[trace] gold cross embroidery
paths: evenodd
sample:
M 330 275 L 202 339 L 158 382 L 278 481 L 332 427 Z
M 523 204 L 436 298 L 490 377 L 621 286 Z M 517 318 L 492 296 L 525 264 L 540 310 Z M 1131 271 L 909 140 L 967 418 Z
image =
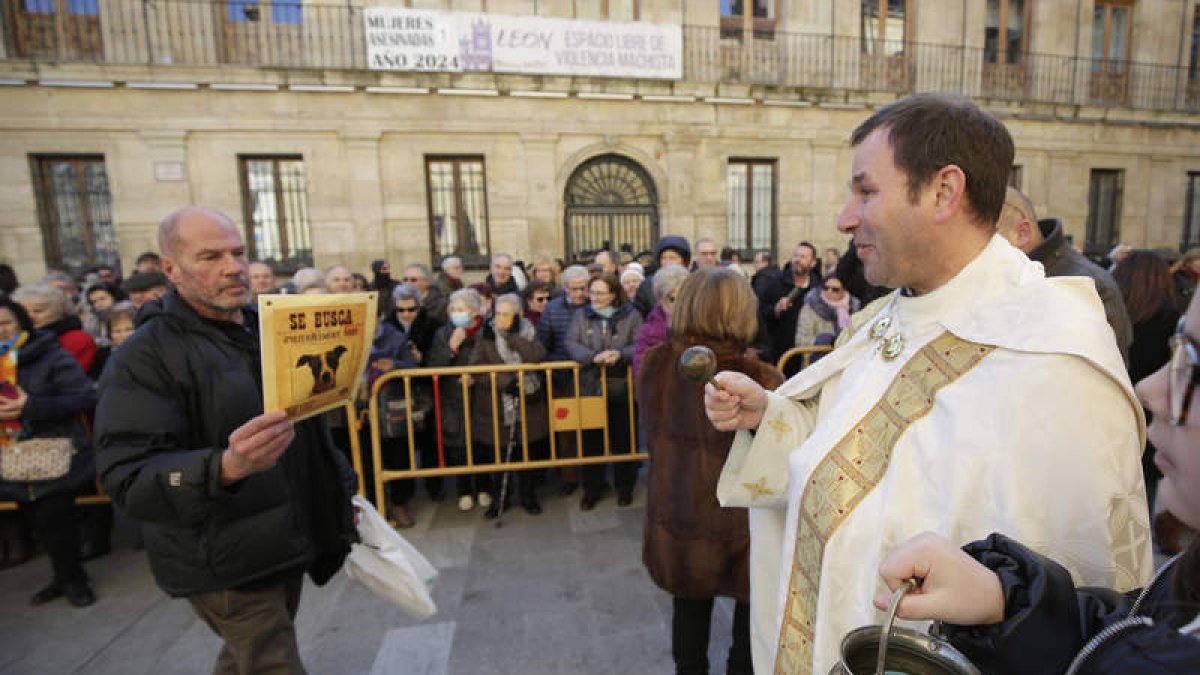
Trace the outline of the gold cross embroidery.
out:
M 768 420 L 767 424 L 776 432 L 776 441 L 782 441 L 784 435 L 792 431 L 792 427 L 781 420 L 783 419 L 781 415 L 773 419 Z
M 766 487 L 766 478 L 762 477 L 757 481 L 753 483 L 743 483 L 743 487 L 749 492 L 752 500 L 765 496 L 771 496 L 775 494 L 775 491 Z

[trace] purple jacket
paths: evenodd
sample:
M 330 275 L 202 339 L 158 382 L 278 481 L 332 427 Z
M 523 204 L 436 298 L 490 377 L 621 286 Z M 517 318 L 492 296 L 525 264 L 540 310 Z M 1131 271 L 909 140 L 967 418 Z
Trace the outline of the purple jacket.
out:
M 669 318 L 660 302 L 648 314 L 637 335 L 635 350 L 632 361 L 633 369 L 635 374 L 639 371 L 642 357 L 645 352 L 651 348 L 669 341 Z

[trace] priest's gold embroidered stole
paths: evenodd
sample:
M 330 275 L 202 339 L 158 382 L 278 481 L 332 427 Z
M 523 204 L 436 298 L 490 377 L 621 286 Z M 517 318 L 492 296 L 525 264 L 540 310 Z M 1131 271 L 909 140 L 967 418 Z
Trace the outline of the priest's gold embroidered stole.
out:
M 937 392 L 970 370 L 992 351 L 995 347 L 966 341 L 946 332 L 923 347 L 903 366 L 878 403 L 831 449 L 812 472 L 801 496 L 796 531 L 796 541 L 774 672 L 778 675 L 808 674 L 812 672 L 813 642 L 821 568 L 826 545 L 851 512 L 883 478 L 896 442 L 912 423 L 930 413 Z

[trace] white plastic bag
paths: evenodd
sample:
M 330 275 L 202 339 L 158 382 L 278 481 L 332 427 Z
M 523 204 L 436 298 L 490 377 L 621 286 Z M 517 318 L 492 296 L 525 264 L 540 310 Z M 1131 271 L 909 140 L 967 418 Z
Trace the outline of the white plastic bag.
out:
M 354 544 L 345 562 L 346 573 L 377 595 L 400 605 L 412 618 L 425 619 L 436 613 L 436 606 L 430 593 L 437 572 L 427 559 L 390 526 L 373 505 L 360 495 L 356 495 L 351 499 L 354 506 L 361 510 L 357 527 L 362 542 Z

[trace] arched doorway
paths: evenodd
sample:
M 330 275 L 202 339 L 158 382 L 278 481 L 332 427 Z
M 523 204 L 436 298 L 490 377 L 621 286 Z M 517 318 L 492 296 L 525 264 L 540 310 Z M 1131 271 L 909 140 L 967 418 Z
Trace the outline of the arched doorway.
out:
M 628 158 L 617 154 L 607 154 L 591 158 L 579 166 L 568 179 L 565 192 L 566 255 L 568 260 L 603 249 L 628 252 L 634 255 L 652 249 L 658 238 L 658 205 L 657 192 L 650 176 L 639 164 Z

